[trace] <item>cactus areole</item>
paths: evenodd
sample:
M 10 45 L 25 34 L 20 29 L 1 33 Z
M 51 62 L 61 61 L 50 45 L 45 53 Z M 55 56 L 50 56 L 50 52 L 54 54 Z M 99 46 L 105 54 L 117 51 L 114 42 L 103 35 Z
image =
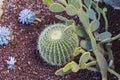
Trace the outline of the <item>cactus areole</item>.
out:
M 42 58 L 48 63 L 52 65 L 59 66 L 63 65 L 70 61 L 72 59 L 72 55 L 74 51 L 75 48 L 78 47 L 79 42 L 78 37 L 73 31 L 69 29 L 70 30 L 65 30 L 68 26 L 61 24 L 53 24 L 55 25 L 51 25 L 46 28 L 40 35 L 38 41 L 38 49 Z

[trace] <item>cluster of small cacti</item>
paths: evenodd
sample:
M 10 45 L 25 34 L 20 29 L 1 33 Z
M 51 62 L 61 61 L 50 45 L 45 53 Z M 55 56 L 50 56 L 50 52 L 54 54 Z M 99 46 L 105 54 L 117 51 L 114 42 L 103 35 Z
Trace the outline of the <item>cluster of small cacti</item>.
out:
M 3 45 L 7 45 L 10 40 L 10 32 L 9 28 L 2 26 L 0 28 L 0 45 L 2 46 Z
M 38 49 L 40 52 L 41 57 L 47 62 L 52 65 L 55 65 L 60 66 L 65 64 L 71 60 L 72 58 L 72 53 L 73 53 L 75 48 L 78 47 L 78 38 L 76 34 L 71 31 L 73 30 L 65 30 L 68 26 L 61 24 L 53 24 L 55 25 L 51 25 L 46 28 L 41 34 L 39 37 L 38 44 Z

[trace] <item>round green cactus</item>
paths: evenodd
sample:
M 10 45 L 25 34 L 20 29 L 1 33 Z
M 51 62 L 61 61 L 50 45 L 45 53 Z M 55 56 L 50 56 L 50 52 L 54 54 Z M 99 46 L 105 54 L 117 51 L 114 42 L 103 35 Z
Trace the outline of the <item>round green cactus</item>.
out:
M 73 31 L 69 29 L 67 30 L 65 30 L 68 26 L 61 24 L 53 24 L 55 25 L 51 25 L 46 28 L 41 34 L 39 37 L 38 42 L 38 49 L 43 59 L 47 62 L 52 65 L 60 66 L 65 64 L 71 60 L 72 58 L 72 53 L 73 53 L 75 48 L 78 47 L 79 42 L 78 37 L 74 32 L 73 34 Z

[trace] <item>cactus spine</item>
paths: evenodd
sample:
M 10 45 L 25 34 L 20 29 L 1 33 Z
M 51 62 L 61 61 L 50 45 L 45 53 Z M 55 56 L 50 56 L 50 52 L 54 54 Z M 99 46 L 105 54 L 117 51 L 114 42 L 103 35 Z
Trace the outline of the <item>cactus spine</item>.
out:
M 64 33 L 64 29 L 65 30 L 67 26 L 62 24 L 53 24 L 55 25 L 51 25 L 46 28 L 41 34 L 39 37 L 38 42 L 38 49 L 40 53 L 40 54 L 45 61 L 52 65 L 60 66 L 65 64 L 71 60 L 72 54 L 73 53 L 75 48 L 78 47 L 78 41 L 79 43 L 77 35 L 70 30 L 66 30 Z

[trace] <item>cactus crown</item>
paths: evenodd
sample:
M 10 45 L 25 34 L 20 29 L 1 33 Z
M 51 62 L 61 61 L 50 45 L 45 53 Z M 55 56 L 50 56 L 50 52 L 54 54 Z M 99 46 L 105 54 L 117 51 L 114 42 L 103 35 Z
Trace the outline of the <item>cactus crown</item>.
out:
M 67 27 L 66 25 L 60 24 L 53 24 L 55 25 L 51 25 L 46 28 L 41 34 L 39 37 L 38 44 L 38 48 L 43 59 L 47 62 L 52 65 L 60 66 L 65 64 L 69 61 L 71 60 L 72 54 L 74 51 L 74 50 L 78 45 L 78 39 L 77 35 L 70 30 L 66 30 L 64 33 L 64 31 Z

